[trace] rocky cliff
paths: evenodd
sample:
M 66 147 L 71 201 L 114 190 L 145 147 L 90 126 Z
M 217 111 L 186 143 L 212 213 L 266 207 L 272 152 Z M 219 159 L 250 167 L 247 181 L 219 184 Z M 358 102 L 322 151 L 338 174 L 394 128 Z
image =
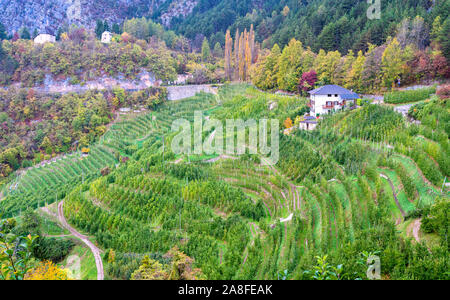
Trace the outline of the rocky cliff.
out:
M 140 17 L 144 16 L 149 17 L 157 15 L 160 21 L 166 25 L 170 25 L 172 18 L 177 17 L 184 17 L 190 14 L 199 1 L 195 0 L 94 0 L 0 0 L 0 23 L 4 24 L 9 33 L 18 32 L 21 28 L 26 27 L 32 34 L 35 29 L 40 33 L 46 33 L 55 34 L 58 28 L 68 26 L 71 24 L 82 25 L 89 28 L 95 27 L 96 19 L 107 20 L 110 24 L 123 22 L 126 18 Z

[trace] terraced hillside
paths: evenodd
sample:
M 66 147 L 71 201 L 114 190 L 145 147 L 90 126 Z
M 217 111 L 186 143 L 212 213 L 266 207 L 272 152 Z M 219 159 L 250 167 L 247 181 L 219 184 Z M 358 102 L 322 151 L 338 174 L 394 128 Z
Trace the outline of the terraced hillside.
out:
M 45 206 L 61 199 L 79 183 L 88 182 L 100 176 L 101 170 L 106 167 L 114 168 L 121 157 L 128 157 L 131 149 L 138 147 L 147 139 L 154 125 L 152 113 L 145 114 L 129 114 L 120 121 L 113 124 L 107 134 L 95 145 L 91 147 L 88 155 L 78 152 L 58 157 L 25 170 L 18 172 L 14 181 L 3 188 L 3 198 L 0 204 L 0 210 L 4 210 L 7 216 L 17 215 L 28 208 L 36 208 Z
M 437 130 L 430 136 L 425 125 L 411 125 L 389 107 L 368 105 L 351 112 L 344 112 L 325 118 L 314 132 L 294 131 L 288 136 L 281 134 L 279 163 L 271 167 L 260 163 L 267 158 L 260 155 L 174 155 L 170 146 L 175 133 L 171 132 L 172 121 L 182 118 L 192 121 L 196 110 L 202 110 L 204 119 L 248 118 L 275 118 L 282 121 L 289 117 L 294 120 L 306 110 L 306 99 L 266 94 L 244 85 L 223 86 L 217 95 L 201 94 L 186 100 L 167 103 L 155 112 L 128 118 L 111 126 L 110 130 L 92 150 L 91 154 L 78 163 L 71 165 L 69 160 L 81 157 L 76 154 L 44 167 L 29 170 L 14 183 L 1 204 L 11 215 L 30 205 L 38 205 L 64 198 L 64 214 L 69 222 L 83 232 L 92 236 L 106 253 L 115 253 L 105 261 L 105 277 L 113 279 L 129 279 L 146 255 L 162 263 L 166 262 L 163 254 L 175 246 L 192 258 L 208 279 L 275 279 L 286 270 L 289 279 L 309 279 L 308 273 L 315 265 L 317 256 L 327 255 L 331 265 L 343 265 L 339 279 L 367 278 L 364 257 L 375 252 L 383 261 L 382 272 L 384 278 L 445 278 L 449 248 L 444 243 L 428 252 L 425 244 L 415 244 L 399 235 L 397 225 L 422 214 L 425 208 L 438 201 L 448 201 L 448 193 L 440 188 L 446 175 L 445 160 L 434 160 L 435 152 L 422 145 L 424 139 L 442 149 L 448 149 L 448 140 L 435 138 Z M 112 173 L 100 175 L 100 167 L 111 166 Z M 117 165 L 117 158 L 128 157 L 128 162 Z M 204 140 L 211 138 L 212 132 L 203 133 Z M 426 167 L 436 163 L 432 170 Z M 67 183 L 57 189 L 58 183 Z

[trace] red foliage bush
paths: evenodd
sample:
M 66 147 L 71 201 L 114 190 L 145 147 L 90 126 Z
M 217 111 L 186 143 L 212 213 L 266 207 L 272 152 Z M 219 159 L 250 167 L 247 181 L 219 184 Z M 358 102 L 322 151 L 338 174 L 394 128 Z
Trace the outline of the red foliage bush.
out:
M 317 78 L 317 74 L 315 70 L 311 70 L 310 72 L 306 72 L 302 74 L 302 78 L 300 79 L 299 86 L 299 91 L 307 92 L 308 91 L 313 89 L 318 79 Z
M 437 93 L 437 94 L 440 98 L 441 99 L 449 99 L 450 97 L 450 84 L 446 84 L 438 88 Z

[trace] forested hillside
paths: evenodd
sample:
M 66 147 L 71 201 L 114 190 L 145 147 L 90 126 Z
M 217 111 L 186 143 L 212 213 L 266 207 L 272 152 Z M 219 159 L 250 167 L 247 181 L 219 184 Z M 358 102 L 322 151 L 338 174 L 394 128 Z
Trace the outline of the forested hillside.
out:
M 238 29 L 242 31 L 254 23 L 257 41 L 270 48 L 276 43 L 283 47 L 293 38 L 300 40 L 314 51 L 323 50 L 337 50 L 341 52 L 366 50 L 368 43 L 382 45 L 390 35 L 394 35 L 398 25 L 405 18 L 412 19 L 420 15 L 425 21 L 426 26 L 430 27 L 437 16 L 441 16 L 442 21 L 447 20 L 450 7 L 449 0 L 402 0 L 382 1 L 381 19 L 367 19 L 367 11 L 370 5 L 364 0 L 312 0 L 308 1 L 288 0 L 272 0 L 268 1 L 254 0 L 205 0 L 127 1 L 80 1 L 82 15 L 72 19 L 68 11 L 69 7 L 76 5 L 77 1 L 66 2 L 55 0 L 51 3 L 36 1 L 22 5 L 22 1 L 0 1 L 0 22 L 5 25 L 8 33 L 12 36 L 14 32 L 20 32 L 26 29 L 30 34 L 46 32 L 56 34 L 58 30 L 67 31 L 71 23 L 94 29 L 97 20 L 107 21 L 112 28 L 114 23 L 120 25 L 127 19 L 145 17 L 150 18 L 183 35 L 193 41 L 197 40 L 201 43 L 205 35 L 213 46 L 217 41 L 224 45 L 226 29 L 230 29 L 233 34 Z M 57 7 L 55 14 L 48 14 L 49 7 Z M 425 40 L 425 45 L 429 44 L 429 40 Z
M 321 49 L 328 51 L 337 50 L 344 53 L 351 49 L 355 51 L 367 49 L 367 43 L 378 45 L 383 44 L 389 35 L 394 36 L 398 25 L 405 18 L 413 19 L 417 16 L 424 18 L 427 26 L 431 26 L 435 18 L 440 15 L 443 21 L 447 18 L 450 10 L 450 2 L 446 0 L 435 1 L 421 0 L 404 0 L 382 1 L 381 19 L 371 20 L 367 18 L 367 10 L 369 6 L 366 0 L 321 0 L 305 1 L 289 0 L 257 1 L 253 0 L 243 1 L 234 0 L 230 1 L 214 1 L 202 0 L 187 19 L 174 19 L 171 24 L 174 29 L 191 39 L 195 39 L 197 35 L 202 34 L 209 38 L 212 44 L 219 42 L 224 43 L 224 34 L 227 29 L 231 29 L 232 34 L 238 28 L 242 31 L 254 23 L 258 41 L 267 47 L 272 47 L 276 42 L 281 46 L 286 45 L 294 37 L 315 52 Z

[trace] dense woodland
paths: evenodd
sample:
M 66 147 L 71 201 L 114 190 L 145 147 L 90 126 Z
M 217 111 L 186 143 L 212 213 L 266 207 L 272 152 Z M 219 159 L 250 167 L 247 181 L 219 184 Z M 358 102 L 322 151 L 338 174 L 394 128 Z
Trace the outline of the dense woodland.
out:
M 439 17 L 435 20 L 432 31 L 434 37 L 432 47 L 425 47 L 425 38 L 428 33 L 418 35 L 415 31 L 418 27 L 422 27 L 422 31 L 426 32 L 424 20 L 419 16 L 412 20 L 405 19 L 398 27 L 396 34 L 388 38 L 385 44 L 378 46 L 371 44 L 366 52 L 360 51 L 356 53 L 351 50 L 346 54 L 342 54 L 338 51 L 326 51 L 322 49 L 317 53 L 304 46 L 301 42 L 294 39 L 282 50 L 277 44 L 269 51 L 265 51 L 258 62 L 252 70 L 252 80 L 256 86 L 266 90 L 279 89 L 294 92 L 302 92 L 313 89 L 315 85 L 336 84 L 360 92 L 370 93 L 376 91 L 390 89 L 400 84 L 407 85 L 423 81 L 442 80 L 450 76 L 449 59 L 449 54 L 445 48 L 449 30 L 444 28 Z
M 443 21 L 447 19 L 450 4 L 448 0 L 435 1 L 431 2 L 426 0 L 390 1 L 382 4 L 381 19 L 377 20 L 369 20 L 366 13 L 369 6 L 365 0 L 347 0 L 343 1 L 329 0 L 301 1 L 288 0 L 276 1 L 247 1 L 201 0 L 191 15 L 184 19 L 173 19 L 171 27 L 191 39 L 199 39 L 198 35 L 206 36 L 212 44 L 219 42 L 224 46 L 225 40 L 225 33 L 228 28 L 233 33 L 238 29 L 242 31 L 254 23 L 258 42 L 262 43 L 264 47 L 271 48 L 275 43 L 284 48 L 292 38 L 302 41 L 306 47 L 310 47 L 315 53 L 320 50 L 331 51 L 337 50 L 344 54 L 351 50 L 356 53 L 360 50 L 366 51 L 368 43 L 379 46 L 386 42 L 388 37 L 394 35 L 398 25 L 406 18 L 413 19 L 417 16 L 421 16 L 430 28 L 435 18 L 440 15 Z

